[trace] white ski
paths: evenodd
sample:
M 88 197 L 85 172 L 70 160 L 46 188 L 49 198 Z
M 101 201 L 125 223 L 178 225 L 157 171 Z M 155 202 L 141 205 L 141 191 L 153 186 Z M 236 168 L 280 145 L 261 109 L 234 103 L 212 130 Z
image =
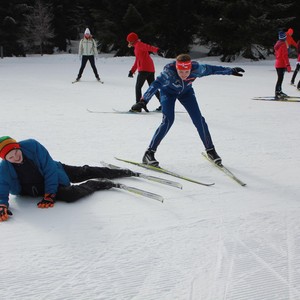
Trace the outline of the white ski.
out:
M 182 185 L 180 183 L 165 179 L 158 177 L 148 175 L 138 172 L 133 171 L 136 175 L 136 177 L 139 177 L 148 180 L 163 184 L 181 189 L 182 189 Z M 121 169 L 120 167 L 110 164 L 101 161 L 101 164 L 106 167 L 113 169 Z

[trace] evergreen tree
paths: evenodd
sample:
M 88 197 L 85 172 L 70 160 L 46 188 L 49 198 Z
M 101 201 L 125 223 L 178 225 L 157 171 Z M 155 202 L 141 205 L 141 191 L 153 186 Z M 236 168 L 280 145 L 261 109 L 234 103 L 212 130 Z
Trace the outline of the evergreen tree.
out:
M 199 28 L 199 35 L 202 42 L 211 44 L 211 55 L 222 55 L 221 61 L 231 61 L 235 59 L 236 55 L 242 54 L 245 58 L 258 59 L 264 58 L 263 53 L 259 50 L 259 46 L 270 50 L 274 43 L 274 38 L 277 38 L 277 30 L 290 22 L 293 18 L 284 15 L 291 6 L 292 2 L 288 1 L 284 4 L 277 0 L 261 1 L 257 2 L 242 0 L 236 0 L 218 1 L 204 0 L 203 3 L 205 14 L 201 15 L 202 22 Z
M 67 43 L 72 39 L 79 39 L 85 28 L 89 26 L 93 35 L 99 42 L 99 49 L 103 52 L 116 51 L 117 55 L 132 55 L 132 49 L 127 48 L 126 37 L 129 32 L 135 31 L 144 42 L 157 46 L 167 51 L 167 57 L 173 57 L 182 52 L 188 52 L 195 41 L 208 46 L 211 50 L 210 55 L 221 55 L 222 61 L 232 61 L 238 54 L 253 59 L 262 59 L 267 52 L 262 50 L 266 49 L 271 53 L 277 38 L 277 29 L 287 29 L 291 26 L 294 30 L 294 39 L 300 39 L 300 27 L 299 16 L 300 2 L 293 0 L 263 0 L 259 1 L 241 0 L 119 0 L 112 1 L 108 0 L 44 0 L 43 7 L 52 7 L 52 15 L 50 10 L 46 9 L 44 21 L 48 22 L 47 26 L 40 21 L 40 27 L 44 27 L 44 32 L 36 36 L 37 30 L 33 28 L 32 22 L 24 18 L 30 14 L 33 19 L 33 9 L 29 5 L 33 0 L 12 0 L 0 2 L 0 45 L 4 46 L 4 56 L 25 54 L 21 45 L 30 45 L 34 37 L 36 45 L 41 45 L 43 51 L 46 43 L 51 50 L 54 46 L 61 50 L 66 50 Z M 29 29 L 31 26 L 31 33 L 26 44 L 24 42 L 24 29 Z M 35 24 L 39 23 L 36 18 Z
M 100 44 L 100 50 L 103 52 L 117 51 L 116 55 L 127 55 L 132 53 L 127 47 L 126 38 L 127 34 L 131 31 L 136 31 L 138 34 L 139 32 L 136 27 L 142 25 L 142 20 L 140 14 L 132 4 L 128 4 L 128 1 L 118 0 L 120 1 L 115 1 L 103 0 L 102 2 L 101 9 L 94 8 L 92 12 L 93 19 L 95 20 L 96 37 Z
M 53 20 L 52 24 L 54 31 L 55 36 L 53 40 L 54 45 L 61 51 L 66 51 L 67 47 L 67 41 L 70 40 L 71 34 L 71 29 L 73 24 L 69 22 L 71 20 L 76 18 L 73 14 L 72 16 L 70 11 L 72 7 L 70 0 L 53 0 L 51 4 L 52 4 L 53 10 Z
M 28 11 L 30 7 L 26 4 L 30 1 L 22 0 L 12 0 L 10 1 L 2 1 L 0 8 L 0 44 L 3 48 L 4 56 L 21 56 L 19 55 L 25 56 L 25 51 L 21 42 L 20 39 L 25 20 L 24 16 Z
M 198 1 L 190 0 L 174 0 L 160 1 L 156 0 L 151 3 L 155 3 L 154 7 L 156 8 L 155 15 L 153 16 L 154 28 L 154 34 L 161 48 L 167 51 L 167 57 L 174 57 L 181 53 L 188 53 L 193 42 L 198 26 L 197 10 L 195 8 Z
M 31 48 L 31 45 L 39 47 L 39 51 L 42 56 L 44 53 L 44 49 L 46 45 L 52 45 L 51 40 L 54 36 L 54 30 L 52 27 L 52 22 L 54 17 L 50 5 L 45 4 L 39 0 L 36 0 L 34 6 L 31 11 L 26 17 L 26 21 L 24 41 L 27 47 Z

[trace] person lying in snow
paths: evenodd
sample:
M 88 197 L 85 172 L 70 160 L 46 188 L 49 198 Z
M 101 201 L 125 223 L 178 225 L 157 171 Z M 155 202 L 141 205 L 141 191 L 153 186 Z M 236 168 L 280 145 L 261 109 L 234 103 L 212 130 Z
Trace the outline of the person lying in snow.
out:
M 46 208 L 53 207 L 56 200 L 72 202 L 89 195 L 96 191 L 108 189 L 119 185 L 107 179 L 135 176 L 135 173 L 126 169 L 111 169 L 103 167 L 95 167 L 86 165 L 82 166 L 70 166 L 53 160 L 46 148 L 36 140 L 30 139 L 18 142 L 14 139 L 8 136 L 0 137 L 0 156 L 2 160 L 0 163 L 0 221 L 6 221 L 12 213 L 9 209 L 9 194 L 25 196 L 43 197 L 36 205 L 40 208 Z M 77 185 L 71 185 L 71 183 L 81 183 Z

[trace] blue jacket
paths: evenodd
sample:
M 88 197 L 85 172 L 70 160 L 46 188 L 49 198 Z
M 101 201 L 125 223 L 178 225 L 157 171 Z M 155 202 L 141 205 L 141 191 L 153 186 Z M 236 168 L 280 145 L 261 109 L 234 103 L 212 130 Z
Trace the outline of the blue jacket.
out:
M 232 75 L 232 69 L 228 67 L 217 66 L 204 64 L 200 64 L 196 61 L 192 61 L 192 67 L 191 72 L 187 79 L 183 80 L 178 76 L 176 68 L 176 62 L 168 63 L 164 68 L 162 72 L 150 86 L 144 94 L 143 98 L 147 104 L 151 98 L 156 92 L 159 89 L 164 92 L 168 94 L 175 95 L 181 95 L 187 92 L 192 89 L 192 83 L 196 78 L 211 75 Z
M 33 139 L 30 139 L 19 142 L 22 153 L 29 159 L 33 161 L 38 168 L 40 172 L 44 177 L 45 193 L 56 193 L 59 185 L 63 185 L 67 186 L 70 185 L 70 181 L 68 177 L 63 168 L 61 163 L 53 160 L 50 155 L 46 148 L 37 141 Z M 0 164 L 0 204 L 4 204 L 8 205 L 9 194 L 19 195 L 21 192 L 21 186 L 14 168 L 12 164 L 6 160 L 2 160 Z

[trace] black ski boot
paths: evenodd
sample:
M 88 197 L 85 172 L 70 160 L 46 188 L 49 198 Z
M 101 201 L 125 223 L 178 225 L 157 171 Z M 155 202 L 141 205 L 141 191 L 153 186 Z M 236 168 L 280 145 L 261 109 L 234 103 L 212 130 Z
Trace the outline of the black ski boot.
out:
M 281 91 L 277 91 L 275 94 L 275 99 L 281 99 L 281 100 L 289 96 Z
M 155 159 L 154 155 L 155 151 L 151 150 L 148 149 L 145 153 L 142 160 L 144 164 L 145 164 L 157 167 L 159 166 L 159 162 Z
M 216 148 L 212 148 L 210 149 L 206 149 L 206 151 L 208 158 L 214 162 L 216 164 L 221 166 L 222 165 L 222 161 L 220 157 L 217 153 L 215 149 Z

